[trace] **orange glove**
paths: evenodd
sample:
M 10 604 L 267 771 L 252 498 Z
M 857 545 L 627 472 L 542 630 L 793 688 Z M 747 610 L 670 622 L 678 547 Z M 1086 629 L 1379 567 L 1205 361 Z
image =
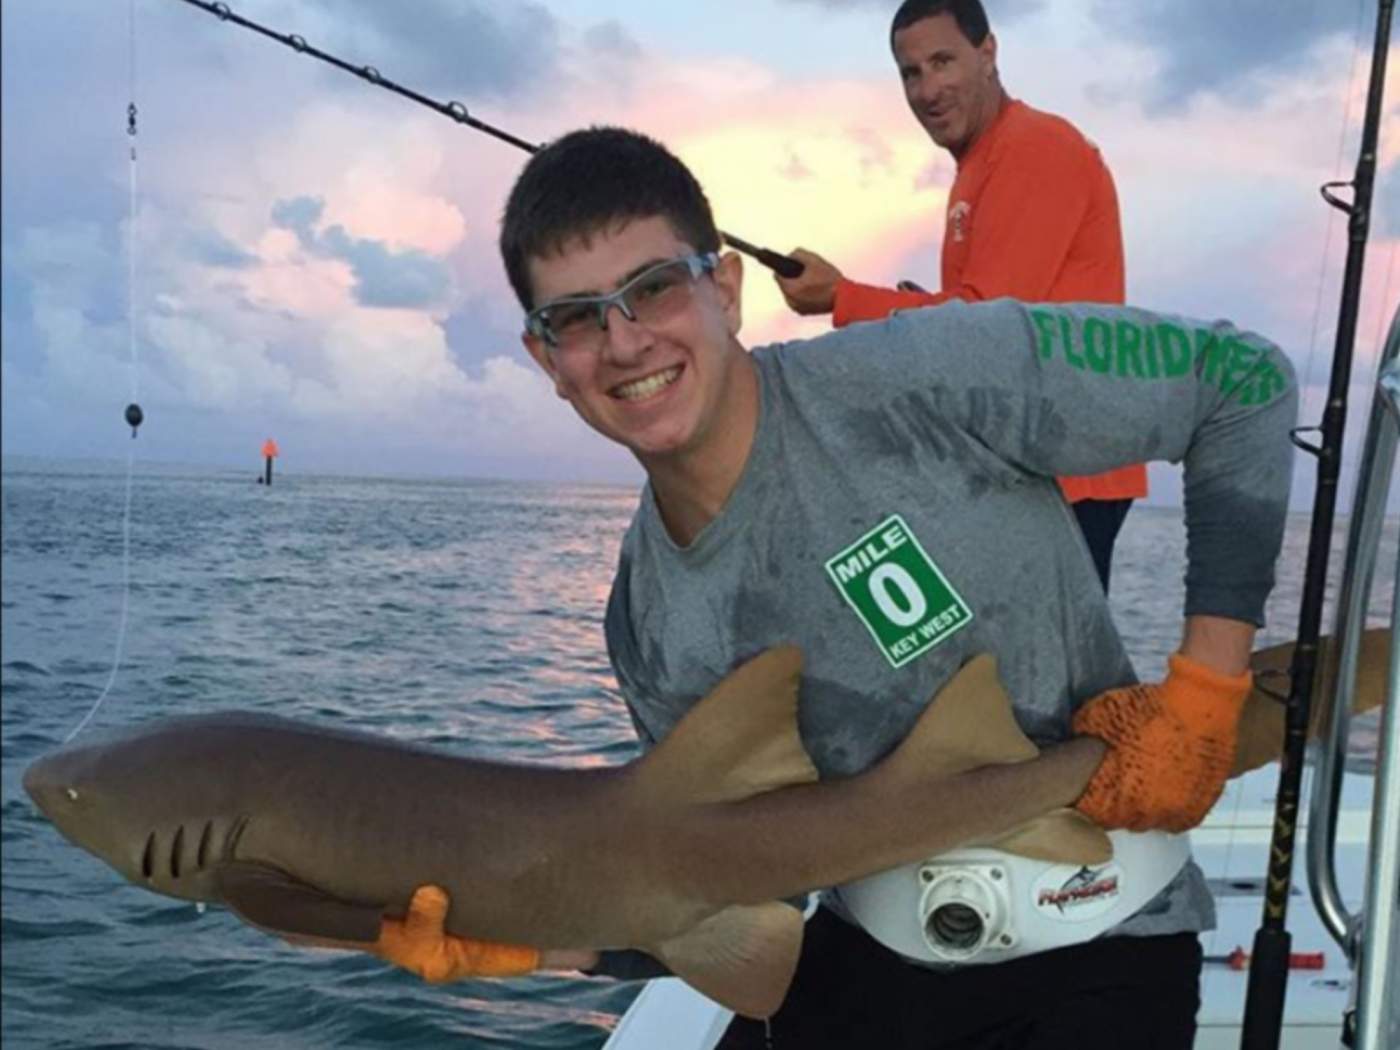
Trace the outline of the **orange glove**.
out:
M 383 919 L 378 941 L 370 951 L 378 957 L 412 972 L 434 984 L 470 977 L 502 977 L 526 974 L 538 968 L 541 956 L 536 948 L 456 937 L 445 932 L 444 925 L 449 905 L 448 893 L 436 885 L 419 886 L 411 899 L 408 912 L 402 920 Z
M 1184 831 L 1198 825 L 1218 799 L 1232 768 L 1239 717 L 1251 690 L 1252 676 L 1248 670 L 1237 676 L 1225 675 L 1175 652 L 1169 659 L 1169 674 L 1160 685 L 1136 685 L 1108 691 L 1084 704 L 1072 719 L 1075 732 L 1099 737 L 1110 745 L 1107 754 L 1074 807 L 1105 829 Z

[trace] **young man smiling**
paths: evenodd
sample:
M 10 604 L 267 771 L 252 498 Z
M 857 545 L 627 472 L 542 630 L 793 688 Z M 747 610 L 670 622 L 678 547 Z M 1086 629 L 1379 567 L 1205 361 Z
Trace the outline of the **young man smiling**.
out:
M 724 255 L 702 190 L 684 166 L 652 140 L 606 127 L 569 134 L 535 155 L 515 183 L 500 237 L 509 279 L 527 312 L 525 346 L 559 392 L 596 431 L 631 450 L 648 474 L 638 510 L 624 540 L 605 622 L 610 658 L 644 747 L 659 741 L 732 667 L 773 644 L 798 643 L 805 655 L 799 712 L 804 742 L 824 778 L 854 775 L 890 752 L 949 678 L 975 653 L 994 653 L 1023 729 L 1042 746 L 1087 732 L 1111 745 L 1076 807 L 1106 828 L 1185 830 L 1199 822 L 1219 794 L 1230 765 L 1239 710 L 1251 685 L 1246 664 L 1282 537 L 1296 392 L 1287 358 L 1267 342 L 1222 323 L 1204 324 L 1116 306 L 1032 307 L 1009 301 L 911 311 L 805 342 L 746 350 L 740 343 L 742 261 Z M 1176 860 L 1160 896 L 1106 937 L 1004 962 L 937 970 L 899 956 L 868 938 L 831 893 L 810 921 L 794 985 L 768 1036 L 760 1024 L 736 1020 L 722 1047 L 1118 1046 L 1127 1025 L 1137 1045 L 1190 1046 L 1201 957 L 1196 933 L 1214 921 L 1209 894 L 1195 864 Z M 1185 460 L 1189 560 L 1183 641 L 1164 682 L 1138 686 L 1100 588 L 1053 476 L 1099 470 L 1144 456 Z M 384 926 L 381 956 L 436 978 L 580 965 L 623 976 L 636 954 L 495 948 L 441 935 L 441 897 Z
M 667 219 L 657 214 L 579 239 L 571 250 L 542 255 L 528 254 L 529 301 L 550 304 L 532 314 L 524 345 L 553 381 L 556 389 L 595 430 L 631 450 L 647 472 L 672 534 L 686 544 L 718 513 L 737 480 L 752 441 L 758 413 L 758 378 L 734 340 L 740 327 L 739 257 L 692 249 Z M 605 313 L 607 329 L 601 328 L 599 308 L 576 301 L 629 285 L 631 294 Z M 648 323 L 626 318 L 629 298 Z M 562 321 L 558 316 L 572 307 L 572 316 Z
M 980 0 L 905 0 L 892 19 L 890 42 L 909 109 L 934 143 L 954 156 L 958 172 L 947 196 L 940 293 L 885 288 L 851 281 L 819 254 L 800 248 L 792 254 L 806 267 L 800 277 L 776 279 L 788 304 L 800 314 L 832 314 L 834 326 L 885 317 L 894 310 L 958 300 L 981 301 L 1007 296 L 1027 302 L 1124 302 L 1124 257 L 1118 202 L 1113 179 L 1098 149 L 1068 121 L 1011 98 L 1002 85 L 997 63 L 997 43 Z M 1146 470 L 1140 463 L 1091 476 L 1061 478 L 1061 488 L 1072 505 L 1106 591 L 1109 584 L 1113 545 L 1133 499 L 1147 495 Z

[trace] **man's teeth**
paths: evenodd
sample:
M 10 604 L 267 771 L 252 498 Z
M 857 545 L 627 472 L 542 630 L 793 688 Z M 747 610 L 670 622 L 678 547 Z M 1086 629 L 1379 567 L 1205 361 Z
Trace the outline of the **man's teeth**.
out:
M 632 382 L 620 385 L 614 389 L 615 395 L 626 400 L 639 400 L 653 395 L 672 383 L 679 376 L 681 369 L 677 366 Z

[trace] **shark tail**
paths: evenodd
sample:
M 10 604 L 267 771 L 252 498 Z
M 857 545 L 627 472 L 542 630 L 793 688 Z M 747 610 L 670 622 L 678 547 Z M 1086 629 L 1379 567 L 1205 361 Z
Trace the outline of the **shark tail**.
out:
M 1291 686 L 1290 671 L 1295 645 L 1288 643 L 1255 652 L 1250 659 L 1256 685 L 1241 714 L 1236 754 L 1231 776 L 1236 776 L 1281 758 L 1285 728 L 1286 702 Z M 1362 632 L 1352 710 L 1355 715 L 1378 707 L 1385 701 L 1390 655 L 1390 629 L 1373 628 Z M 1336 648 L 1330 636 L 1321 640 L 1317 681 L 1327 681 Z M 1321 696 L 1314 692 L 1308 735 L 1311 740 L 1321 733 L 1325 705 Z

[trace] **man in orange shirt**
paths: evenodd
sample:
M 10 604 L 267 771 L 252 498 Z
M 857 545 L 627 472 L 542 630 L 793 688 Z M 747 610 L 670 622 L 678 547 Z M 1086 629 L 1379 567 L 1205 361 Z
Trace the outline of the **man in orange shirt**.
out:
M 1066 120 L 1034 109 L 1006 95 L 996 68 L 996 43 L 980 0 L 905 0 L 893 19 L 891 41 L 909 106 L 930 137 L 957 160 L 957 175 L 949 194 L 941 262 L 943 290 L 936 295 L 911 288 L 889 289 L 853 282 L 818 254 L 800 248 L 791 254 L 806 266 L 799 278 L 776 278 L 788 304 L 801 315 L 832 313 L 834 326 L 882 318 L 896 310 L 939 304 L 954 298 L 971 301 L 1008 297 L 1030 302 L 1124 302 L 1124 263 L 1118 204 L 1112 177 L 1096 147 Z M 1106 591 L 1114 542 L 1132 500 L 1147 494 L 1145 466 L 1137 465 L 1094 476 L 1059 479 L 1063 493 L 1072 505 Z

